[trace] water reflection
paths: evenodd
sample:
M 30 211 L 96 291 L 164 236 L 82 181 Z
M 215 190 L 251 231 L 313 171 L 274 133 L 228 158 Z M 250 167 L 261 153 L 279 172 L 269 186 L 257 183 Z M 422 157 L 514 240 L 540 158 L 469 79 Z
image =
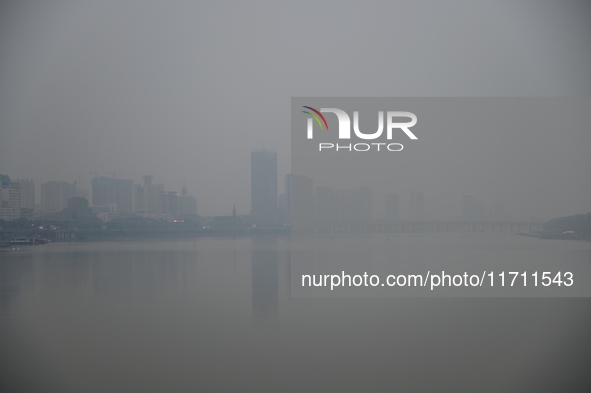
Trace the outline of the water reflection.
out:
M 23 291 L 32 289 L 35 285 L 34 264 L 31 254 L 25 254 L 18 258 L 11 257 L 4 251 L 0 256 L 0 318 L 9 312 L 9 308 L 12 303 L 16 302 Z
M 292 256 L 294 265 L 310 252 L 300 249 L 301 256 L 290 253 L 286 239 L 267 237 L 228 239 L 202 239 L 196 242 L 160 242 L 55 244 L 0 255 L 0 360 L 11 365 L 0 378 L 10 378 L 17 387 L 24 376 L 35 383 L 29 391 L 84 392 L 237 391 L 393 391 L 454 391 L 550 391 L 565 380 L 585 382 L 584 366 L 591 362 L 591 311 L 589 299 L 419 299 L 291 298 Z M 424 247 L 420 258 L 441 257 L 441 252 Z M 529 247 L 528 239 L 518 239 L 520 245 Z M 352 258 L 361 260 L 364 254 L 352 253 Z M 585 259 L 588 263 L 591 253 L 585 248 Z M 427 235 L 420 241 L 433 244 Z M 364 267 L 374 265 L 366 258 Z
M 254 316 L 275 316 L 279 313 L 278 284 L 278 250 L 252 250 L 252 305 Z

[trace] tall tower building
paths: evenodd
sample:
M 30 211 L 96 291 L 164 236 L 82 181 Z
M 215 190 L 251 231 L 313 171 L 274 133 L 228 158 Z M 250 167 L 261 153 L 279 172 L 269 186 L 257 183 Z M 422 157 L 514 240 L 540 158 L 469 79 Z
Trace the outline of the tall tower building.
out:
M 256 225 L 265 226 L 271 225 L 275 223 L 275 216 L 277 209 L 277 195 L 278 191 L 277 184 L 277 153 L 268 151 L 255 151 L 251 153 L 251 212 L 252 220 Z

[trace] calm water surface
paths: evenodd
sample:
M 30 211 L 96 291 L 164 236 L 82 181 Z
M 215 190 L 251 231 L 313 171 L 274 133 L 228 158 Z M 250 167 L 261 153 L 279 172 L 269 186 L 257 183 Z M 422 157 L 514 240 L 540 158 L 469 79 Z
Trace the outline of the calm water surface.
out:
M 117 242 L 52 244 L 0 251 L 0 392 L 343 392 L 376 391 L 456 392 L 591 391 L 591 303 L 590 299 L 514 298 L 292 298 L 290 239 L 278 237 L 245 237 L 233 239 L 149 240 Z M 591 243 L 561 241 L 546 241 L 506 234 L 431 234 L 400 234 L 394 241 L 412 248 L 414 243 L 422 258 L 437 258 L 437 244 L 468 241 L 473 253 L 485 255 L 496 247 L 514 248 L 516 257 L 546 249 L 571 257 L 570 249 L 591 264 Z

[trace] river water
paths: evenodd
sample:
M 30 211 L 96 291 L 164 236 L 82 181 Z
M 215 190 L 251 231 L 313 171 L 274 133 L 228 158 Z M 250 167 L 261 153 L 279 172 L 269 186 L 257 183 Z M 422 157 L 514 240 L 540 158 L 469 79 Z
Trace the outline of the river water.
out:
M 591 391 L 591 300 L 587 298 L 487 298 L 298 297 L 294 295 L 290 237 L 168 239 L 77 243 L 58 243 L 0 251 L 0 392 L 385 392 L 458 392 Z M 469 247 L 472 256 L 486 258 L 492 250 L 502 248 L 516 259 L 535 252 L 536 258 L 580 258 L 582 263 L 591 263 L 591 243 L 537 239 L 506 234 L 455 235 L 428 233 L 400 235 L 397 241 L 407 249 L 415 247 L 421 259 L 441 258 L 441 247 Z M 338 241 L 330 236 L 320 242 Z

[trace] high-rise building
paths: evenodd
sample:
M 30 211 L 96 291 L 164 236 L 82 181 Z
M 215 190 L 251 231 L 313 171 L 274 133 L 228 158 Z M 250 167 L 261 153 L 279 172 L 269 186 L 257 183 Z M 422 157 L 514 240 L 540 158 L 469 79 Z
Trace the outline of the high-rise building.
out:
M 20 184 L 21 194 L 21 202 L 20 204 L 21 208 L 27 208 L 25 209 L 35 210 L 35 186 L 33 180 L 29 179 L 19 179 L 15 181 L 15 182 Z
M 268 151 L 255 151 L 251 153 L 251 217 L 254 224 L 261 226 L 266 226 L 274 224 L 277 207 L 277 197 L 278 193 L 277 184 L 277 153 Z
M 59 212 L 68 207 L 68 200 L 75 196 L 77 188 L 77 182 L 75 181 L 72 183 L 53 181 L 52 181 L 41 184 L 41 209 L 43 213 L 48 213 Z
M 144 204 L 145 212 L 152 214 L 163 214 L 164 184 L 161 183 L 157 184 L 150 184 L 144 186 Z
M 354 190 L 353 211 L 353 219 L 356 223 L 361 224 L 369 224 L 372 222 L 373 198 L 372 190 L 369 186 L 363 185 Z
M 195 196 L 188 195 L 187 188 L 183 184 L 181 195 L 178 199 L 178 214 L 180 218 L 185 218 L 197 215 L 197 205 Z
M 135 184 L 134 187 L 133 193 L 133 197 L 134 201 L 133 208 L 134 213 L 138 213 L 143 212 L 145 211 L 144 206 L 144 188 L 145 187 L 140 184 Z
M 133 205 L 133 184 L 132 180 L 103 177 L 95 177 L 91 179 L 92 189 L 92 203 L 96 206 L 107 206 L 116 203 L 118 212 L 127 213 L 131 213 Z
M 162 214 L 170 214 L 176 217 L 178 214 L 178 196 L 177 192 L 170 191 L 163 193 L 162 204 Z
M 145 192 L 145 188 L 152 183 L 153 175 L 142 175 L 143 180 L 143 184 L 138 184 L 134 185 L 134 194 L 133 199 L 134 197 L 133 211 L 136 213 L 141 213 L 146 212 L 148 206 L 144 206 L 146 197 Z
M 332 189 L 327 187 L 321 186 L 317 186 L 315 195 L 316 197 L 316 221 L 320 223 L 334 223 L 337 221 L 338 207 L 338 200 L 337 198 L 338 194 Z
M 410 220 L 416 222 L 423 221 L 424 217 L 423 216 L 424 202 L 423 193 L 420 191 L 416 192 L 412 191 L 410 197 Z
M 152 184 L 153 175 L 143 175 L 143 185 L 135 185 L 134 190 L 134 212 L 139 213 L 146 213 L 150 215 L 157 214 L 164 214 L 164 186 L 162 183 L 158 184 Z
M 385 203 L 385 214 L 384 218 L 386 223 L 394 223 L 399 221 L 399 195 L 395 194 L 390 194 L 386 196 Z
M 349 224 L 353 223 L 354 219 L 354 200 L 355 190 L 337 190 L 337 213 L 339 222 L 345 224 Z
M 16 182 L 12 182 L 8 175 L 0 175 L 0 219 L 7 220 L 13 220 L 21 217 L 21 191 L 20 184 Z

